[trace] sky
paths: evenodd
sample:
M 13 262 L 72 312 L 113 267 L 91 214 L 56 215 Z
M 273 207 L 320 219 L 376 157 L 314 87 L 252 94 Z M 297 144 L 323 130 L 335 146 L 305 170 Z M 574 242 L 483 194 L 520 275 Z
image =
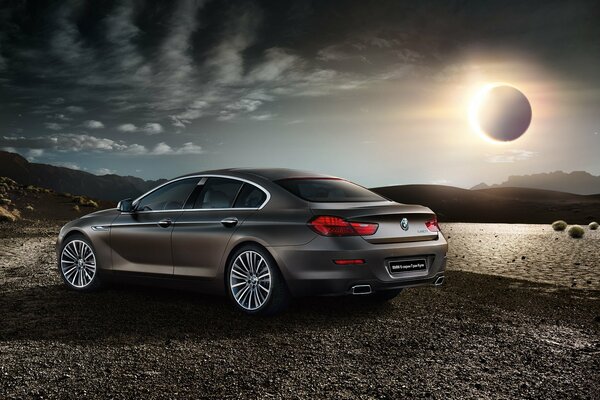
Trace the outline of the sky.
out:
M 341 176 L 370 187 L 423 182 L 468 187 L 482 182 L 499 183 L 511 175 L 580 170 L 600 175 L 600 3 L 596 1 L 301 1 L 89 1 L 2 1 L 0 8 L 0 148 L 20 153 L 31 161 L 69 167 L 99 174 L 133 175 L 148 179 L 165 178 L 208 169 L 238 167 L 289 167 Z M 515 86 L 528 97 L 533 111 L 531 126 L 521 138 L 503 145 L 484 140 L 469 122 L 468 113 L 473 98 L 482 86 L 499 81 Z

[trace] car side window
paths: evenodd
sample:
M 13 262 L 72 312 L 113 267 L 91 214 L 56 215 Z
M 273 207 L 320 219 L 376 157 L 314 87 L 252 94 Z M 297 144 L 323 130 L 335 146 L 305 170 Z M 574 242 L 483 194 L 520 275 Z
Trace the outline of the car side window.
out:
M 168 184 L 152 192 L 140 200 L 136 206 L 137 211 L 177 210 L 182 209 L 188 197 L 198 183 L 198 178 L 191 178 L 187 179 L 182 179 Z
M 196 200 L 193 208 L 197 209 L 226 208 L 231 208 L 244 182 L 242 182 L 232 179 L 212 177 L 207 180 Z
M 263 204 L 267 197 L 264 191 L 251 184 L 245 183 L 236 200 L 233 208 L 258 208 Z

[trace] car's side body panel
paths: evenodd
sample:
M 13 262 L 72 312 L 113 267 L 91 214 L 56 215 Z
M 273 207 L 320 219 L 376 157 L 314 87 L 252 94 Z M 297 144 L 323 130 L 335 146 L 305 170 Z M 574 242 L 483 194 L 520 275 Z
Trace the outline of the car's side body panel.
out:
M 112 269 L 116 271 L 146 273 L 168 275 L 173 275 L 173 261 L 171 247 L 172 224 L 165 227 L 160 226 L 158 222 L 166 220 L 176 221 L 183 211 L 149 212 L 121 213 L 114 221 L 111 226 Z
M 242 226 L 247 218 L 258 211 L 254 209 L 231 209 L 215 210 L 211 209 L 183 212 L 175 222 L 171 239 L 174 270 L 175 275 L 183 277 L 193 277 L 209 279 L 215 279 L 221 268 L 231 236 Z M 234 225 L 228 227 L 221 222 L 230 218 L 239 221 Z
M 268 249 L 273 245 L 280 246 L 288 246 L 292 247 L 305 245 L 316 238 L 317 234 L 308 228 L 307 223 L 311 216 L 310 210 L 306 207 L 302 207 L 294 209 L 279 209 L 272 207 L 250 215 L 239 228 L 233 234 L 228 247 L 226 254 L 231 254 L 235 248 L 245 243 L 256 243 Z M 227 265 L 227 257 L 223 257 L 219 273 L 219 277 L 224 277 L 224 272 Z M 279 268 L 286 279 L 287 272 L 284 268 Z
M 117 209 L 107 209 L 86 215 L 76 220 L 71 221 L 62 228 L 59 234 L 56 247 L 58 259 L 60 257 L 59 253 L 65 238 L 66 237 L 75 233 L 82 234 L 90 240 L 96 253 L 98 268 L 104 271 L 112 269 L 111 252 L 110 226 L 120 213 Z

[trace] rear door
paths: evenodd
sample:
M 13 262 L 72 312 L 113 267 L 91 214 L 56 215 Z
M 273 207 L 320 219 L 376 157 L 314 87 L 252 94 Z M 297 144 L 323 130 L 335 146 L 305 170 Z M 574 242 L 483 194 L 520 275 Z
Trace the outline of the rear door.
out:
M 173 258 L 175 275 L 204 278 L 215 278 L 223 259 L 226 248 L 232 235 L 248 216 L 256 212 L 267 199 L 267 193 L 250 183 L 233 178 L 221 177 L 208 177 L 202 179 L 199 187 L 193 195 L 194 199 L 190 209 L 186 209 L 176 221 L 172 237 Z

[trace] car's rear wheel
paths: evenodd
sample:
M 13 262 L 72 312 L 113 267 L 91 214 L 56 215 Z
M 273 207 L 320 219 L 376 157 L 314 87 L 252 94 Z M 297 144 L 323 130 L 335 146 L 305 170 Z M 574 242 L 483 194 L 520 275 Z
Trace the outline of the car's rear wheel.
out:
M 289 305 L 290 295 L 284 280 L 274 260 L 268 252 L 259 246 L 249 245 L 239 249 L 232 255 L 227 272 L 227 283 L 229 296 L 237 308 L 247 314 L 262 315 L 274 315 L 284 310 Z
M 100 285 L 100 280 L 98 272 L 97 258 L 93 248 L 89 240 L 82 235 L 73 235 L 67 239 L 63 245 L 60 253 L 59 266 L 60 275 L 67 286 L 71 289 L 79 291 L 91 291 L 97 289 Z

